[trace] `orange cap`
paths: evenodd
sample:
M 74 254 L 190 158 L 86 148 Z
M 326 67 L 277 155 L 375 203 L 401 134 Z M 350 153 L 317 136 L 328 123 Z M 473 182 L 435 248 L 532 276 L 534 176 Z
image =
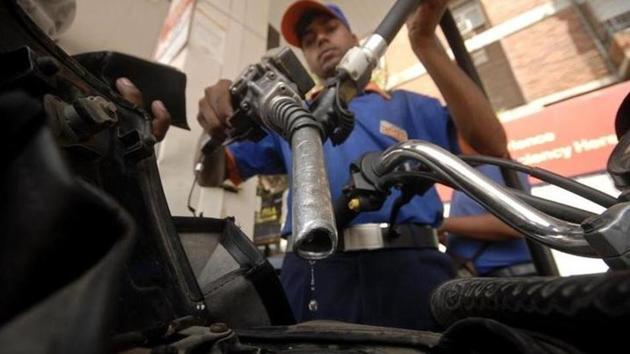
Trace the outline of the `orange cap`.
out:
M 300 47 L 301 41 L 296 30 L 299 22 L 306 15 L 315 12 L 325 14 L 338 19 L 348 28 L 350 28 L 349 23 L 340 8 L 333 4 L 323 4 L 318 1 L 310 0 L 301 0 L 295 2 L 288 7 L 283 16 L 281 22 L 281 31 L 286 41 L 293 46 Z

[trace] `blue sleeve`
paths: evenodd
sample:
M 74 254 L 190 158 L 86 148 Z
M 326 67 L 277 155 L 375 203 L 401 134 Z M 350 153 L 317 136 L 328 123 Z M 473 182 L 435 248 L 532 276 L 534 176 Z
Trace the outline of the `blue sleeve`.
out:
M 414 120 L 414 124 L 422 126 L 418 129 L 427 131 L 428 137 L 420 137 L 440 146 L 455 154 L 460 154 L 461 150 L 458 143 L 457 133 L 456 128 L 446 107 L 441 104 L 437 99 L 409 92 L 408 93 L 408 98 L 410 102 L 411 115 Z
M 282 155 L 282 151 L 277 138 L 271 132 L 258 142 L 245 141 L 232 143 L 227 147 L 234 156 L 240 177 L 244 180 L 255 175 L 263 174 L 282 174 L 286 173 L 286 169 Z

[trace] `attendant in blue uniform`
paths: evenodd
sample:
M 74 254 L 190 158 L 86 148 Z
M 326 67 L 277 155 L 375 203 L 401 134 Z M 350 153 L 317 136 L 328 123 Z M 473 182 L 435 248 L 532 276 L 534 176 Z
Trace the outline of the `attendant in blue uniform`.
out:
M 440 230 L 446 234 L 446 240 L 447 252 L 459 263 L 467 262 L 474 267 L 468 270 L 480 276 L 507 277 L 536 275 L 536 270 L 531 260 L 531 256 L 523 235 L 501 221 L 464 193 L 456 190 L 452 197 L 449 217 L 444 220 Z M 484 165 L 476 167 L 482 173 L 499 184 L 506 185 L 500 170 L 497 166 Z M 526 192 L 530 192 L 530 186 L 525 175 L 519 175 L 522 185 L 526 187 Z
M 324 260 L 310 263 L 290 252 L 286 255 L 281 274 L 282 282 L 297 320 L 327 319 L 375 325 L 417 329 L 437 329 L 429 305 L 430 294 L 438 285 L 454 276 L 454 270 L 449 257 L 437 249 L 436 229 L 442 221 L 442 205 L 435 190 L 431 190 L 421 197 L 417 197 L 401 209 L 395 226 L 401 237 L 414 241 L 412 246 L 398 249 L 383 241 L 376 250 L 366 240 L 384 240 L 382 224 L 388 222 L 392 204 L 397 195 L 390 196 L 380 211 L 361 213 L 346 230 L 338 230 L 347 248 Z M 448 105 L 448 110 L 435 99 L 401 90 L 386 93 L 371 83 L 363 94 L 351 101 L 349 107 L 356 119 L 354 131 L 343 144 L 333 147 L 328 141 L 324 146 L 324 154 L 333 200 L 341 194 L 342 188 L 349 179 L 349 164 L 367 152 L 381 151 L 398 142 L 410 139 L 424 139 L 458 154 L 457 133 L 481 153 L 493 156 L 507 156 L 505 133 L 488 101 L 476 86 L 448 57 L 435 36 L 435 29 L 449 2 L 444 0 L 425 0 L 407 22 L 410 43 L 414 52 L 440 89 Z M 334 76 L 335 68 L 347 51 L 359 43 L 345 16 L 337 6 L 308 0 L 294 2 L 286 11 L 282 20 L 282 32 L 287 42 L 301 49 L 311 71 L 321 79 Z M 291 173 L 291 151 L 286 141 L 272 133 L 259 142 L 234 143 L 212 158 L 215 164 L 208 164 L 200 176 L 202 185 L 213 185 L 227 177 L 236 183 L 256 174 Z M 228 92 L 230 81 L 222 80 L 207 89 L 200 103 L 199 122 L 207 133 L 214 137 L 222 137 L 232 110 Z M 288 224 L 285 232 L 292 230 Z

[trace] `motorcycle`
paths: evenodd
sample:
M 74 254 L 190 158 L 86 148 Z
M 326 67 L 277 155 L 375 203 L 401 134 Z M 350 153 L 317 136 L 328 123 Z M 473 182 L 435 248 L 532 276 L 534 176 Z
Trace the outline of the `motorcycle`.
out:
M 359 199 L 366 208 L 393 187 L 419 193 L 437 181 L 461 189 L 503 220 L 533 239 L 561 251 L 604 259 L 612 271 L 601 275 L 515 279 L 470 279 L 447 282 L 434 293 L 432 307 L 445 331 L 436 333 L 323 321 L 296 324 L 274 270 L 230 219 L 171 217 L 157 171 L 147 107 L 132 106 L 113 90 L 113 81 L 123 73 L 138 85 L 148 100 L 162 98 L 173 114 L 173 125 L 185 129 L 184 75 L 170 68 L 146 62 L 117 53 L 106 52 L 70 57 L 54 44 L 12 0 L 0 3 L 0 59 L 0 113 L 7 133 L 2 142 L 2 183 L 0 303 L 0 346 L 5 352 L 54 353 L 150 352 L 163 353 L 385 352 L 390 353 L 546 352 L 598 352 L 621 347 L 630 308 L 628 303 L 627 234 L 629 225 L 627 197 L 628 175 L 627 156 L 630 98 L 626 98 L 617 118 L 617 133 L 621 140 L 609 162 L 609 170 L 622 194 L 617 200 L 564 178 L 509 161 L 484 157 L 458 158 L 427 142 L 411 141 L 394 146 L 385 152 L 367 155 L 351 167 L 353 181 L 343 200 L 334 208 L 320 174 L 321 150 L 293 151 L 303 171 L 312 171 L 296 177 L 292 183 L 313 185 L 314 194 L 295 194 L 294 206 L 314 198 L 323 203 L 316 208 L 296 209 L 294 248 L 305 258 L 320 259 L 336 251 L 336 228 L 363 210 L 347 208 L 348 200 Z M 391 39 L 402 25 L 400 13 L 408 13 L 418 2 L 400 0 L 365 45 L 353 49 L 309 111 L 301 104 L 311 84 L 290 50 L 281 50 L 264 57 L 261 63 L 249 67 L 234 83 L 231 93 L 239 106 L 231 139 L 255 139 L 263 134 L 262 125 L 290 139 L 320 144 L 323 135 L 340 144 L 352 128 L 353 118 L 344 105 L 359 92 Z M 574 191 L 609 209 L 598 215 L 547 202 L 496 185 L 479 174 L 466 163 L 491 163 L 524 172 Z M 161 90 L 149 84 L 157 76 L 174 84 Z M 414 169 L 403 168 L 408 159 L 419 161 Z M 204 149 L 211 150 L 222 142 L 210 141 Z M 298 220 L 319 220 L 309 225 Z

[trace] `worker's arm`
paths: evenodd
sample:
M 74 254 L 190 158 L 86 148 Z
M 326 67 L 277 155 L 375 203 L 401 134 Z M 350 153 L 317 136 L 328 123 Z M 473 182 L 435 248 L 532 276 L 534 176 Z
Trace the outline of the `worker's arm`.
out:
M 457 216 L 445 218 L 439 229 L 439 233 L 449 233 L 468 238 L 483 241 L 497 241 L 523 238 L 521 234 L 506 224 L 490 213 L 483 214 L 468 216 Z
M 424 66 L 444 97 L 449 111 L 459 133 L 475 150 L 481 154 L 500 157 L 508 156 L 506 133 L 497 118 L 491 104 L 480 89 L 446 54 L 435 34 L 435 30 L 447 7 L 448 0 L 424 0 L 417 12 L 411 16 L 407 23 L 410 43 L 413 50 Z
M 203 186 L 218 186 L 227 178 L 234 184 L 238 185 L 244 180 L 256 174 L 276 174 L 287 173 L 281 150 L 272 134 L 269 134 L 256 143 L 240 142 L 231 144 L 229 148 L 220 148 L 208 155 L 202 157 L 198 151 L 194 163 L 202 162 L 202 167 L 198 173 L 198 183 Z M 200 146 L 208 136 L 219 142 L 224 142 L 226 132 L 230 127 L 229 118 L 234 114 L 229 92 L 230 80 L 219 80 L 215 85 L 205 88 L 204 95 L 199 101 L 199 112 L 197 118 L 206 135 L 199 142 Z

